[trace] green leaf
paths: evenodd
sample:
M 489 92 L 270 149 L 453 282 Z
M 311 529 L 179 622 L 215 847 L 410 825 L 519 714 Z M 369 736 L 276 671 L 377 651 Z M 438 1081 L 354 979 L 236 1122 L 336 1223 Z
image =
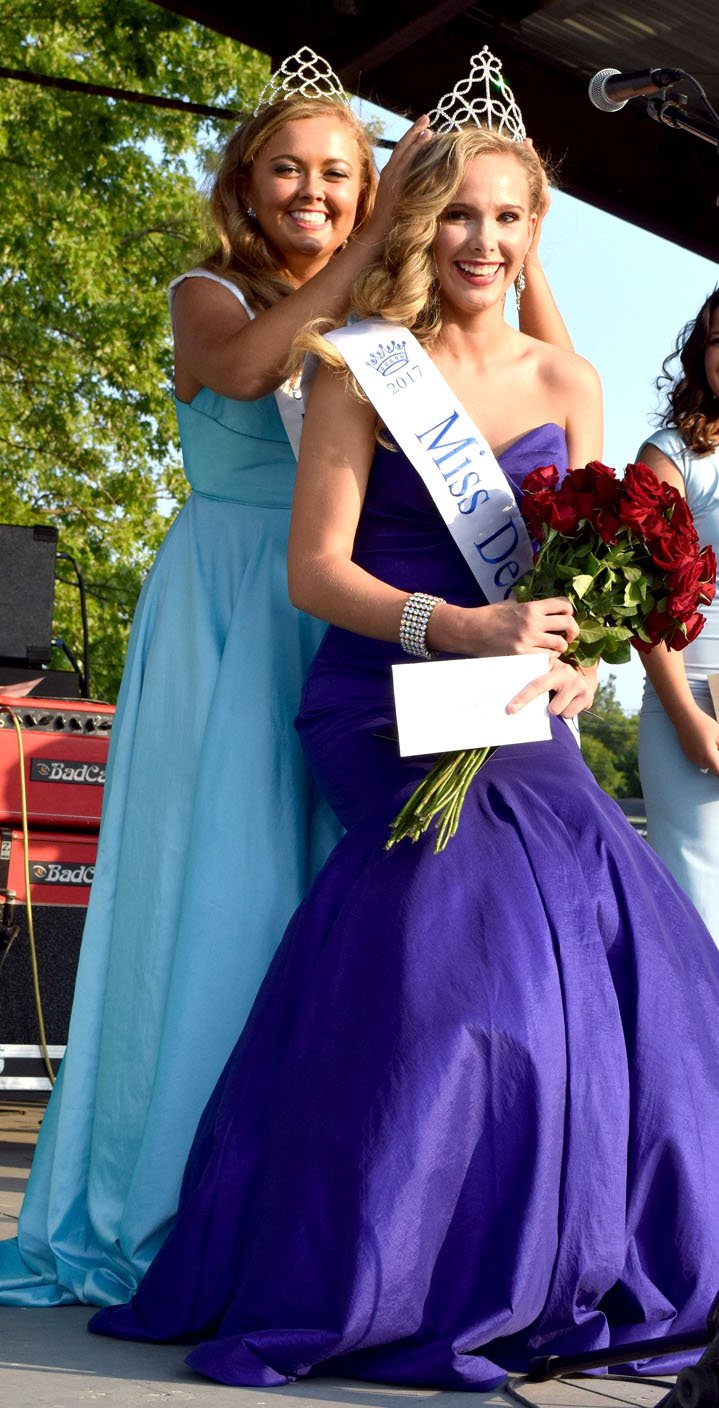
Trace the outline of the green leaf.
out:
M 640 603 L 644 601 L 646 597 L 648 585 L 644 576 L 641 573 L 638 578 L 628 581 L 625 590 L 624 597 L 625 603 Z M 625 576 L 629 575 L 625 569 Z
M 623 664 L 628 662 L 631 657 L 631 648 L 628 642 L 616 641 L 609 641 L 604 649 L 602 658 L 609 664 Z
M 579 629 L 579 638 L 584 645 L 591 645 L 599 641 L 603 640 L 606 634 L 606 628 L 603 622 L 591 621 L 578 621 Z
M 591 588 L 594 581 L 594 576 L 587 574 L 581 574 L 573 577 L 571 582 L 572 588 L 577 597 L 581 600 Z

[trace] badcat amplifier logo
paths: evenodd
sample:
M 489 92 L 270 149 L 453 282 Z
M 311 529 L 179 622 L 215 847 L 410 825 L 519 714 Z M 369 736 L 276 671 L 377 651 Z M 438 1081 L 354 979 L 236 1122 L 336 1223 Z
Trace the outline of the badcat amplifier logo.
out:
M 72 886 L 90 886 L 94 878 L 94 865 L 85 864 L 67 865 L 60 862 L 34 862 L 30 861 L 30 875 L 32 884 Z
M 31 760 L 30 776 L 31 780 L 47 783 L 67 783 L 103 786 L 105 779 L 105 768 L 103 764 L 45 758 Z

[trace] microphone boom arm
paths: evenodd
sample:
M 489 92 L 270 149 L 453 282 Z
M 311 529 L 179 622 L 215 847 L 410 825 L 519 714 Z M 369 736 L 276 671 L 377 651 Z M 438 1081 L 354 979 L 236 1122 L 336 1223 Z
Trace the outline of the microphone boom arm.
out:
M 719 128 L 715 123 L 711 123 L 698 117 L 689 116 L 683 107 L 677 102 L 676 97 L 663 98 L 659 96 L 647 101 L 647 111 L 653 119 L 663 125 L 679 130 L 685 131 L 719 148 Z

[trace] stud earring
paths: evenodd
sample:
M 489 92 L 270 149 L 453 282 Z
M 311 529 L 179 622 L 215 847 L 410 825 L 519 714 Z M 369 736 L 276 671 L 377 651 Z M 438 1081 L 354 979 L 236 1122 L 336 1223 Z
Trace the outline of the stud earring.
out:
M 256 212 L 254 208 L 249 205 L 246 209 L 246 215 L 249 220 L 254 222 L 257 218 Z

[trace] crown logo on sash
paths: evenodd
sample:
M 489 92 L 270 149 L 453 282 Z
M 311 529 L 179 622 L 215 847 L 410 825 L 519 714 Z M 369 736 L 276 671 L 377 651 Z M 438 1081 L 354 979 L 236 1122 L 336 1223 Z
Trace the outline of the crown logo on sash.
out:
M 378 371 L 384 378 L 406 366 L 410 360 L 406 350 L 406 341 L 392 340 L 389 344 L 378 343 L 376 350 L 371 353 L 366 364 L 372 369 Z
M 504 79 L 500 60 L 485 45 L 479 54 L 472 55 L 469 75 L 457 83 L 452 91 L 441 98 L 429 115 L 432 129 L 441 134 L 459 130 L 469 124 L 487 128 L 520 143 L 526 138 L 526 131 L 520 109 L 509 86 Z

